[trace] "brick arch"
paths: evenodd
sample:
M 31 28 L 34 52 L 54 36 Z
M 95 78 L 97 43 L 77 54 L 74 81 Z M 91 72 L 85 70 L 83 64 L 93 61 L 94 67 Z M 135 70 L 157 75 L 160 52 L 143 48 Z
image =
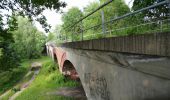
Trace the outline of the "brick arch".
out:
M 63 64 L 62 71 L 62 72 L 64 75 L 69 77 L 74 80 L 79 80 L 79 77 L 77 72 L 74 66 L 69 60 L 65 60 Z
M 54 60 L 57 64 L 58 62 L 57 54 L 55 53 L 53 53 Z

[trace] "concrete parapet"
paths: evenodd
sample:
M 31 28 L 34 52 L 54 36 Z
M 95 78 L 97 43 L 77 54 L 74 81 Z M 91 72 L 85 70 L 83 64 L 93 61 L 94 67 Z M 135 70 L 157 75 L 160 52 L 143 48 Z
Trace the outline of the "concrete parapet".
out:
M 170 33 L 156 33 L 154 34 L 144 34 L 128 36 L 116 37 L 105 38 L 99 39 L 90 40 L 74 42 L 64 43 L 63 42 L 62 47 L 74 48 L 77 49 L 94 50 L 101 50 L 105 51 L 122 52 L 128 53 L 143 54 L 151 55 L 166 56 L 170 56 Z

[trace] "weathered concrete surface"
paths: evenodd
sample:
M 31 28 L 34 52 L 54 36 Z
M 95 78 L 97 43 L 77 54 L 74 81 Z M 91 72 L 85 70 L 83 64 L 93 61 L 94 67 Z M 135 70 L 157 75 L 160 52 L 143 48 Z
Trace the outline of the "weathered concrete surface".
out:
M 62 87 L 58 89 L 57 90 L 52 92 L 48 92 L 47 95 L 56 95 L 60 96 L 71 97 L 75 99 L 73 100 L 87 100 L 86 95 L 85 97 L 85 93 L 83 87 L 79 86 L 81 87 Z
M 170 65 L 170 59 L 166 57 L 157 57 L 142 55 L 137 55 L 117 53 L 95 51 L 81 50 L 72 49 L 64 48 L 58 48 L 58 52 L 55 53 L 62 55 L 61 54 L 65 55 L 64 59 L 69 61 L 73 64 L 77 71 L 82 83 L 86 93 L 87 98 L 90 100 L 170 100 Z M 62 60 L 58 60 L 59 65 L 60 63 L 61 71 L 64 61 Z M 63 53 L 59 52 L 59 50 L 66 51 Z
M 170 41 L 170 37 L 169 33 L 164 33 L 162 34 L 153 34 L 134 36 L 103 39 L 94 40 L 64 44 L 62 45 L 66 47 L 70 47 L 70 49 L 62 47 L 56 47 L 52 45 L 48 45 L 48 52 L 51 57 L 58 62 L 60 71 L 64 74 L 68 71 L 70 75 L 75 74 L 71 72 L 77 71 L 79 79 L 80 78 L 86 93 L 88 99 L 91 100 L 170 100 L 170 58 L 166 57 L 151 56 L 149 55 L 154 55 L 169 56 L 170 52 L 169 53 L 170 47 L 169 45 Z M 131 53 L 125 53 L 129 51 Z M 76 48 L 72 50 L 71 48 Z M 94 51 L 99 50 L 101 51 Z M 147 55 L 140 55 L 145 54 Z
M 156 33 L 154 34 L 144 34 L 128 36 L 116 37 L 112 37 L 108 38 L 98 39 L 82 41 L 73 42 L 63 43 L 62 46 L 65 47 L 77 49 L 95 50 L 109 51 L 116 52 L 123 52 L 127 53 L 144 54 L 153 55 L 166 56 L 170 56 L 170 33 Z
M 51 42 L 50 42 L 46 43 L 46 45 L 47 55 L 51 56 L 54 60 L 54 51 L 55 43 Z

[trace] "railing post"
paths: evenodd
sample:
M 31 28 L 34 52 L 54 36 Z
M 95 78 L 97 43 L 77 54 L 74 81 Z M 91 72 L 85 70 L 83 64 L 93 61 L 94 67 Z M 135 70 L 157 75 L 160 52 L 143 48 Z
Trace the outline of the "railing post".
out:
M 65 42 L 67 42 L 67 40 L 66 35 L 64 36 Z
M 67 35 L 66 33 L 65 40 L 67 42 L 68 42 L 67 39 Z
M 83 34 L 84 36 L 83 31 L 83 21 L 81 21 L 81 41 L 83 41 Z
M 104 35 L 105 33 L 105 20 L 104 15 L 104 11 L 102 9 L 101 13 L 102 19 L 102 29 Z
M 71 34 L 71 39 L 73 43 L 73 31 Z
M 167 0 L 168 6 L 168 11 L 169 9 L 168 13 L 169 11 L 168 18 L 169 16 L 168 20 L 169 22 L 168 23 L 169 25 L 168 26 L 170 27 L 170 18 L 169 20 L 170 16 L 170 0 Z
M 163 23 L 161 19 L 160 25 L 161 31 L 162 32 L 163 32 L 163 28 L 162 23 Z
M 62 41 L 63 43 L 62 37 L 62 33 L 60 36 L 60 41 Z
M 61 41 L 61 38 L 59 34 L 59 41 Z
M 73 36 L 74 30 L 75 29 L 71 28 L 71 42 L 73 42 Z
M 136 34 L 138 34 L 138 26 L 136 27 L 137 31 Z
M 112 35 L 111 36 L 112 32 L 110 29 L 110 38 Z

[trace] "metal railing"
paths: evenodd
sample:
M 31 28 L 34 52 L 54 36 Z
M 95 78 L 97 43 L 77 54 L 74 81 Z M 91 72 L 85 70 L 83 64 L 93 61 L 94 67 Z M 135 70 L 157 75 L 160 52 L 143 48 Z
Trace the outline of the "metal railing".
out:
M 73 31 L 71 37 L 63 36 L 62 37 L 62 42 L 67 42 L 80 41 L 92 39 L 108 37 L 111 37 L 123 35 L 139 34 L 148 33 L 161 32 L 165 32 L 170 31 L 170 0 L 166 0 L 155 4 L 141 9 L 136 11 L 131 12 L 115 18 L 105 21 L 106 19 L 101 14 L 101 17 L 103 17 L 101 23 L 96 25 L 85 28 L 81 27 L 81 30 L 73 33 Z M 153 9 L 164 5 L 168 5 L 169 15 L 165 17 L 166 16 L 161 16 L 161 12 L 159 18 L 148 18 L 138 19 L 138 16 L 141 16 L 143 12 L 148 10 Z M 91 16 L 95 13 L 100 10 L 114 1 L 115 0 L 109 0 L 109 1 L 105 3 L 87 15 L 76 22 L 72 25 L 64 28 L 64 29 L 71 30 L 75 29 L 75 28 L 77 24 L 81 24 L 82 25 L 84 20 L 85 20 Z M 128 24 L 123 26 L 117 27 L 113 26 L 120 21 L 124 21 L 124 23 L 126 23 Z M 134 23 L 132 22 L 129 23 L 125 21 L 127 19 L 130 20 L 136 19 Z M 90 33 L 90 35 L 88 31 L 92 31 Z M 75 33 L 79 33 L 80 34 L 75 34 Z M 95 30 L 97 31 L 94 31 Z M 75 39 L 76 38 L 78 39 Z

